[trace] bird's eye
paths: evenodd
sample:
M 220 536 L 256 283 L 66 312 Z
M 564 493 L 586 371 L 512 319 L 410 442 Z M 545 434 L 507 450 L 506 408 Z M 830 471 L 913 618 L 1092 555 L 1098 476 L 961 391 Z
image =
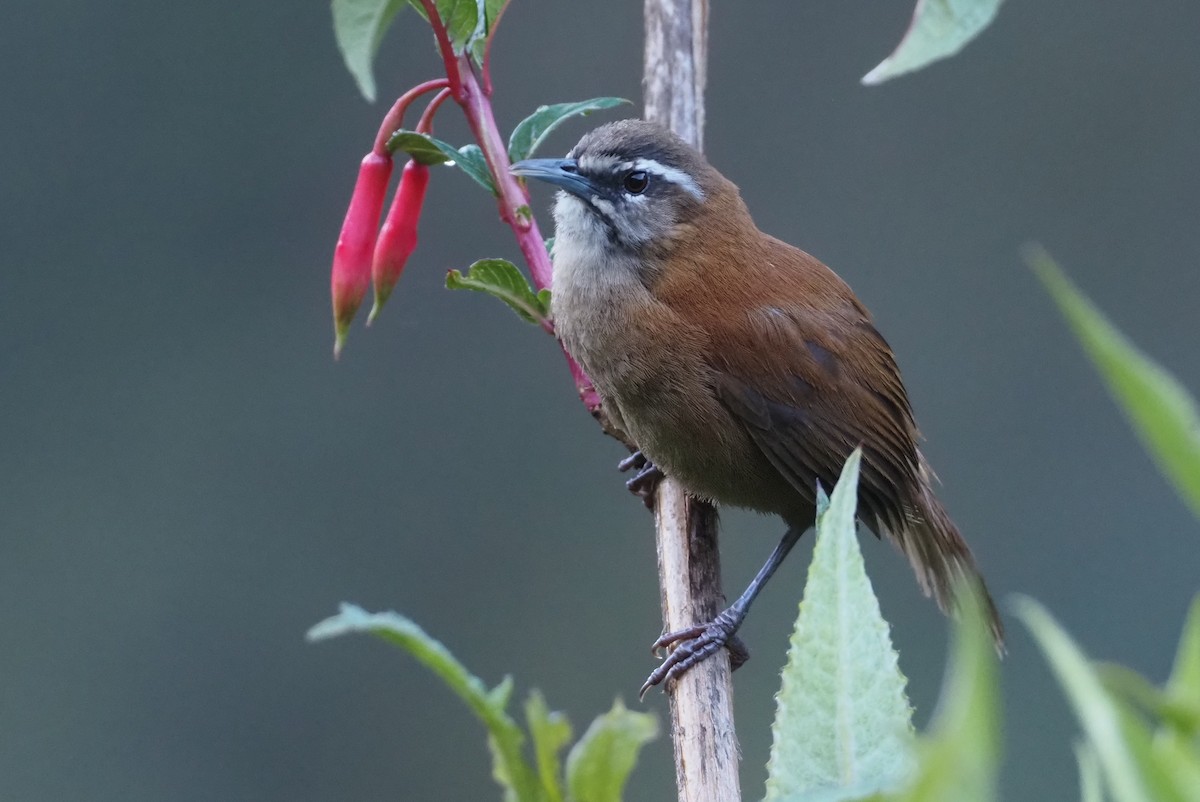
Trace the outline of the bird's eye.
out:
M 640 170 L 629 172 L 623 179 L 623 186 L 625 191 L 633 195 L 640 195 L 646 190 L 649 184 L 649 178 L 647 172 Z

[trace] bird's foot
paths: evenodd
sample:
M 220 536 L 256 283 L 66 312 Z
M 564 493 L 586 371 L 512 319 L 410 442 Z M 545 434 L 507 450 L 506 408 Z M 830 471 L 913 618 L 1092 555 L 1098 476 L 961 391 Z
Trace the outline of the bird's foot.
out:
M 618 470 L 624 472 L 635 470 L 635 474 L 626 481 L 626 487 L 632 493 L 642 499 L 647 508 L 653 508 L 654 494 L 660 481 L 665 477 L 662 471 L 644 456 L 641 451 L 636 451 L 618 463 Z
M 731 608 L 720 613 L 712 622 L 664 634 L 652 646 L 652 650 L 656 655 L 662 650 L 676 644 L 656 670 L 650 674 L 639 691 L 639 698 L 643 697 L 650 688 L 661 685 L 665 688 L 671 682 L 688 670 L 714 654 L 723 647 L 729 650 L 732 670 L 736 670 L 749 659 L 749 652 L 746 646 L 735 634 L 744 616 L 740 616 Z

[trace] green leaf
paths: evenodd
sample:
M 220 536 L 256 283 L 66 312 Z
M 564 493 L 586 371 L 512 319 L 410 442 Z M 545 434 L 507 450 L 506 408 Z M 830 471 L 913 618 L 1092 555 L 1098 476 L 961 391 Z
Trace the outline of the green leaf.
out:
M 445 163 L 454 157 L 449 156 L 427 135 L 408 130 L 400 129 L 393 133 L 389 139 L 386 146 L 389 151 L 393 153 L 400 151 L 408 153 L 416 162 L 427 165 L 433 165 Z M 452 147 L 448 146 L 452 152 L 457 153 Z
M 1104 802 L 1104 797 L 1100 765 L 1094 749 L 1085 742 L 1075 743 L 1075 750 L 1080 776 L 1081 802 Z
M 938 60 L 954 55 L 988 26 L 996 16 L 1002 0 L 917 0 L 913 18 L 907 31 L 894 52 L 861 79 L 864 85 L 874 85 L 906 73 L 918 70 Z
M 505 708 L 512 682 L 506 679 L 496 690 L 488 691 L 481 680 L 472 674 L 439 642 L 431 637 L 412 621 L 394 612 L 371 614 L 354 605 L 342 604 L 339 614 L 314 625 L 307 634 L 307 639 L 314 642 L 352 633 L 368 633 L 401 647 L 440 678 L 486 726 L 495 760 L 494 774 L 506 789 L 506 799 L 534 801 L 539 798 L 534 773 L 521 755 L 522 733 Z
M 1156 736 L 1152 745 L 1156 766 L 1173 784 L 1189 802 L 1200 800 L 1200 742 L 1173 731 L 1160 731 Z
M 484 9 L 486 20 L 487 33 L 490 37 L 496 19 L 510 0 L 485 0 Z
M 1195 401 L 1173 377 L 1129 342 L 1069 280 L 1046 252 L 1037 246 L 1027 249 L 1026 259 L 1050 292 L 1107 384 L 1111 393 L 1132 423 L 1144 446 L 1196 516 L 1200 519 L 1200 412 Z
M 563 794 L 560 779 L 560 752 L 571 739 L 571 726 L 563 713 L 550 711 L 542 695 L 535 690 L 530 695 L 525 708 L 527 722 L 533 741 L 537 770 L 547 802 L 562 802 Z
M 494 34 L 495 23 L 502 10 L 507 4 L 508 0 L 486 0 L 483 4 L 483 13 L 485 22 L 482 33 L 474 38 L 471 43 L 472 57 L 476 64 L 482 65 L 486 51 L 487 43 Z
M 417 12 L 424 22 L 429 23 L 429 16 L 421 0 L 408 0 L 409 5 Z
M 1165 690 L 1168 699 L 1171 704 L 1190 713 L 1193 724 L 1192 736 L 1200 738 L 1200 594 L 1192 602 L 1172 671 Z
M 1104 687 L 1095 669 L 1072 640 L 1043 607 L 1031 599 L 1022 596 L 1016 603 L 1017 611 L 1041 648 L 1082 725 L 1085 734 L 1100 760 L 1108 789 L 1116 802 L 1180 802 L 1195 798 L 1195 794 L 1186 794 L 1172 774 L 1153 750 L 1149 731 L 1123 702 L 1113 697 Z
M 335 37 L 347 67 L 357 83 L 361 93 L 368 101 L 373 102 L 376 96 L 376 87 L 373 72 L 373 62 L 383 37 L 398 12 L 405 4 L 405 0 L 332 0 L 331 5 Z
M 482 10 L 483 0 L 436 0 L 436 6 L 447 31 L 453 50 L 457 53 L 462 53 L 470 41 L 477 33 L 483 18 Z
M 1168 725 L 1188 733 L 1196 731 L 1200 725 L 1200 699 L 1182 698 L 1179 703 L 1140 674 L 1124 666 L 1100 662 L 1096 667 L 1097 673 L 1105 688 L 1114 696 L 1125 700 L 1135 707 L 1145 711 Z
M 911 710 L 890 638 L 864 567 L 856 535 L 856 492 L 861 454 L 858 449 L 849 457 L 826 508 L 823 493 L 819 493 L 816 544 L 777 699 L 766 800 L 810 798 L 848 799 L 876 791 L 893 789 L 905 781 L 913 769 Z
M 978 589 L 968 584 L 956 588 L 960 616 L 955 625 L 952 654 L 938 707 L 928 732 L 917 744 L 919 767 L 913 780 L 903 792 L 886 798 L 894 802 L 989 802 L 996 797 L 996 772 L 1000 750 L 999 693 L 997 683 L 997 661 L 988 618 Z
M 623 789 L 630 773 L 634 767 L 641 747 L 656 737 L 658 733 L 657 719 L 651 714 L 628 711 L 618 698 L 610 711 L 597 717 L 569 753 L 567 760 L 567 783 L 569 798 L 574 802 L 620 802 Z
M 548 318 L 547 297 L 545 303 L 540 294 L 535 294 L 525 277 L 515 265 L 505 259 L 486 259 L 475 262 L 464 276 L 459 270 L 450 270 L 447 275 L 446 286 L 451 289 L 468 289 L 487 293 L 503 301 L 525 321 L 540 325 Z
M 429 135 L 402 129 L 392 134 L 386 146 L 390 152 L 403 151 L 407 153 L 420 163 L 429 165 L 446 163 L 458 166 L 466 174 L 495 195 L 496 192 L 488 166 L 480 148 L 476 145 L 470 144 L 457 148 L 446 142 Z
M 456 150 L 442 142 L 435 140 L 440 147 L 451 148 L 446 152 L 465 173 L 494 195 L 497 194 L 486 160 L 479 147 L 474 144 L 468 144 Z
M 587 101 L 540 106 L 534 113 L 523 120 L 515 127 L 510 137 L 508 148 L 510 159 L 514 162 L 529 158 L 551 132 L 566 120 L 576 116 L 586 115 L 594 111 L 606 109 L 631 102 L 625 99 L 614 97 L 599 97 Z

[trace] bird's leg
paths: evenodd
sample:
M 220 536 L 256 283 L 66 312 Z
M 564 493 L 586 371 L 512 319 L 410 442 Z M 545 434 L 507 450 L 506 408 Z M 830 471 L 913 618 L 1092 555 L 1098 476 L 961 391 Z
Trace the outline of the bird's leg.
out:
M 647 507 L 652 507 L 654 494 L 658 484 L 664 476 L 661 470 L 650 461 L 638 450 L 618 463 L 618 471 L 626 472 L 632 469 L 637 471 L 634 475 L 626 481 L 626 486 L 630 492 L 642 499 Z
M 732 664 L 735 668 L 745 662 L 749 655 L 745 647 L 734 634 L 742 624 L 754 600 L 805 530 L 790 526 L 758 573 L 738 599 L 729 607 L 716 616 L 711 622 L 664 634 L 651 646 L 654 651 L 676 644 L 656 670 L 647 678 L 639 693 L 640 698 L 652 687 L 670 682 L 723 647 L 730 648 Z

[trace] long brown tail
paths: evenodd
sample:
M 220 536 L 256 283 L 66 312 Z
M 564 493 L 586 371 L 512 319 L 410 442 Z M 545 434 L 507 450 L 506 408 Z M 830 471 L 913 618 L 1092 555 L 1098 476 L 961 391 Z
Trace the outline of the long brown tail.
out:
M 920 475 L 921 487 L 915 501 L 918 508 L 905 522 L 905 526 L 892 528 L 891 534 L 898 547 L 907 557 L 925 594 L 933 597 L 944 611 L 951 612 L 954 606 L 954 593 L 961 579 L 965 579 L 978 586 L 998 652 L 1004 653 L 1004 628 L 983 577 L 967 544 L 932 491 L 933 474 L 921 455 Z

